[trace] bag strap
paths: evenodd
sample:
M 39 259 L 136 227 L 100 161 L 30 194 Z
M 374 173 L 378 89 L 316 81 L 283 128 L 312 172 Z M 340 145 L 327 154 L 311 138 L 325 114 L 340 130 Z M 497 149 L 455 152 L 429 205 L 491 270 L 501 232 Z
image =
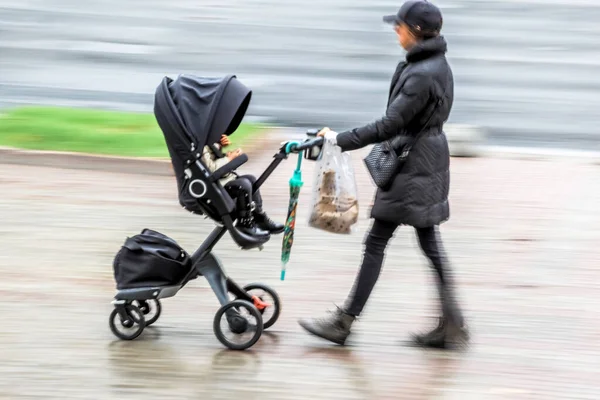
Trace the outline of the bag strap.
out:
M 419 139 L 422 138 L 427 131 L 427 127 L 435 115 L 438 108 L 445 102 L 445 98 L 447 91 L 447 86 L 443 92 L 442 96 L 437 100 L 427 120 L 423 126 L 423 129 L 417 134 L 415 138 L 411 141 L 402 149 L 402 153 L 397 157 L 400 159 L 405 159 Z
M 128 237 L 123 245 L 123 247 L 124 247 L 132 251 L 141 251 L 142 249 L 138 242 L 137 242 L 132 238 L 130 238 Z

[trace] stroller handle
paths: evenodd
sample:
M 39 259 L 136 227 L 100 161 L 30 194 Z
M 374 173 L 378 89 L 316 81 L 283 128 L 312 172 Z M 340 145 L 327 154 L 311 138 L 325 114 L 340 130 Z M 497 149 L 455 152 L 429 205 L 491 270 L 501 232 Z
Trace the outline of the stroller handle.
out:
M 324 141 L 324 137 L 316 137 L 312 139 L 306 139 L 302 142 L 296 141 L 282 142 L 278 153 L 274 155 L 274 159 L 264 172 L 263 172 L 254 185 L 254 191 L 258 190 L 283 160 L 288 158 L 288 155 L 292 153 L 300 153 L 306 150 L 309 150 L 304 153 L 304 158 L 311 160 L 317 160 L 321 152 Z M 300 166 L 301 157 L 298 162 Z
M 317 136 L 321 129 L 310 129 L 305 132 L 307 137 L 303 142 L 293 141 L 283 143 L 281 150 L 284 154 L 299 153 L 305 150 L 312 149 L 316 147 L 322 147 L 325 138 Z
M 316 146 L 320 146 L 324 143 L 324 138 L 320 137 L 318 137 L 318 138 L 305 140 L 304 142 L 298 145 L 293 146 L 293 147 L 292 151 L 296 152 L 300 152 L 304 150 L 309 149 Z

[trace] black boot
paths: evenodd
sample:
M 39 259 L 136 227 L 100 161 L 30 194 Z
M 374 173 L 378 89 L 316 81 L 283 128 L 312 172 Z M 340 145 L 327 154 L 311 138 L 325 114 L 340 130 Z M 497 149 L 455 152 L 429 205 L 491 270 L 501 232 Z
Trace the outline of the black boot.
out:
M 258 209 L 254 211 L 254 219 L 259 229 L 266 231 L 272 234 L 278 234 L 283 232 L 285 228 L 283 224 L 277 223 L 267 216 L 267 215 L 262 209 Z
M 413 340 L 417 345 L 425 347 L 441 349 L 449 349 L 461 347 L 468 344 L 470 337 L 469 332 L 459 307 L 453 295 L 452 291 L 446 288 L 439 287 L 439 291 L 442 305 L 442 317 L 439 318 L 438 326 L 429 332 L 426 333 L 413 335 Z
M 299 323 L 302 327 L 310 333 L 321 338 L 343 346 L 351 332 L 350 331 L 351 326 L 355 319 L 355 317 L 348 314 L 338 308 L 336 311 L 332 312 L 330 316 L 318 319 L 300 320 Z
M 439 320 L 438 326 L 429 332 L 413 335 L 413 340 L 415 344 L 423 347 L 441 349 L 452 349 L 462 347 L 468 344 L 469 340 L 469 333 L 465 324 L 459 324 L 446 318 L 442 317 Z
M 251 213 L 250 212 L 241 214 L 236 224 L 236 228 L 241 232 L 247 235 L 258 237 L 264 237 L 269 236 L 269 232 L 267 232 L 257 227 L 257 225 Z

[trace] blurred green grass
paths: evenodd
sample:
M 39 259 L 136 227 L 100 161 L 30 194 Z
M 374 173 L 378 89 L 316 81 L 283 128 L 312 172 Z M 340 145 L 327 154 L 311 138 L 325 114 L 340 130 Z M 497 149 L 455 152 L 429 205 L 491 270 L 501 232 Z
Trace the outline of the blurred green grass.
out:
M 12 147 L 25 149 L 91 153 L 96 154 L 137 157 L 168 158 L 169 154 L 161 131 L 153 114 L 121 112 L 90 109 L 29 106 L 8 110 L 0 115 L 0 146 Z M 231 137 L 232 148 L 243 146 L 249 138 L 259 136 L 266 128 L 259 124 L 243 123 Z

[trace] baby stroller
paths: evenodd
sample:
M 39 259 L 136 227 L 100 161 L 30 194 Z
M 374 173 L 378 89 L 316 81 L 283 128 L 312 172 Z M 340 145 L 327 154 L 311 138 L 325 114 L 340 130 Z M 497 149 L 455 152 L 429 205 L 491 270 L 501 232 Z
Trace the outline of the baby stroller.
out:
M 146 327 L 156 322 L 161 312 L 161 299 L 172 297 L 190 281 L 200 276 L 205 277 L 221 305 L 214 317 L 213 330 L 218 340 L 229 349 L 244 350 L 255 344 L 263 332 L 277 321 L 281 308 L 280 299 L 273 289 L 258 282 L 241 287 L 228 276 L 212 249 L 227 231 L 242 250 L 259 249 L 269 240 L 269 236 L 249 236 L 238 230 L 234 224 L 238 218 L 235 202 L 219 183 L 219 179 L 248 161 L 245 153 L 212 173 L 201 162 L 201 152 L 204 146 L 217 142 L 222 134 L 230 135 L 238 128 L 248 107 L 252 92 L 232 75 L 222 78 L 205 78 L 181 74 L 177 79 L 164 78 L 155 93 L 154 114 L 163 133 L 177 181 L 180 204 L 186 211 L 212 219 L 218 225 L 191 256 L 168 236 L 146 228 L 139 234 L 127 239 L 115 257 L 113 267 L 117 290 L 108 324 L 113 332 L 119 339 L 130 340 L 137 338 Z M 319 138 L 307 138 L 302 141 L 285 143 L 274 156 L 274 160 L 256 181 L 254 190 L 258 189 L 289 154 L 305 152 L 304 157 L 315 160 L 324 142 Z M 228 338 L 227 333 L 232 333 L 234 337 Z

